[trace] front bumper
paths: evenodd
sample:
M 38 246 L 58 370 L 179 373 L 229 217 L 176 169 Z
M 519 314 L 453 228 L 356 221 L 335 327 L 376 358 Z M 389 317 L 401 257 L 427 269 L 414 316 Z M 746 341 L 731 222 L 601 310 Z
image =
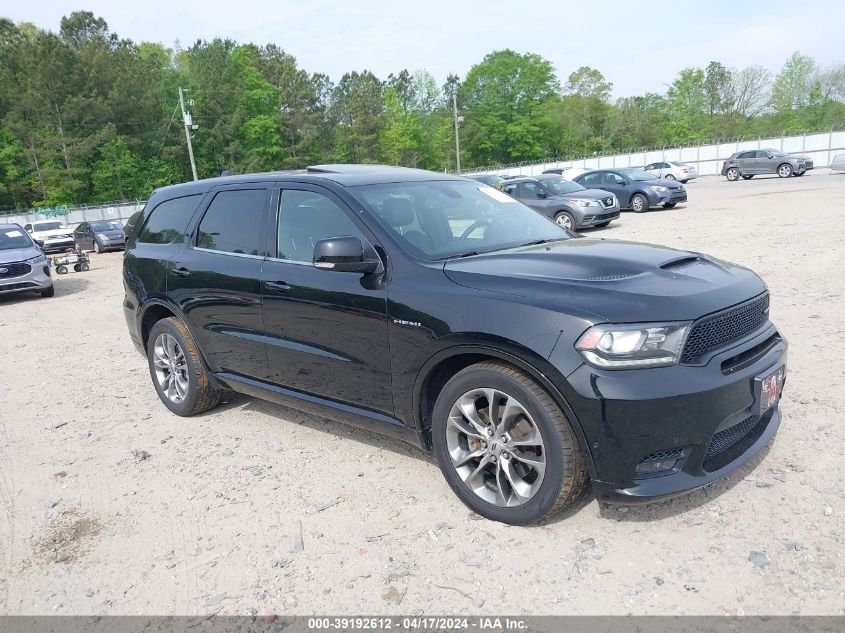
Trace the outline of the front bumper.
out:
M 607 208 L 602 206 L 578 208 L 583 215 L 576 217 L 577 228 L 584 228 L 591 227 L 611 221 L 620 217 L 620 213 L 618 205 L 614 205 Z
M 747 462 L 771 441 L 780 423 L 779 402 L 760 416 L 755 416 L 755 378 L 786 361 L 787 343 L 770 323 L 746 340 L 713 354 L 700 365 L 678 365 L 660 368 L 607 371 L 583 365 L 569 376 L 561 389 L 577 416 L 592 459 L 591 479 L 594 492 L 600 501 L 627 503 L 647 502 L 692 491 L 726 475 Z M 677 460 L 674 466 L 666 471 L 650 474 L 637 473 L 637 466 L 666 454 Z
M 75 240 L 71 237 L 70 238 L 48 239 L 44 241 L 43 252 L 56 252 L 74 248 L 75 244 Z
M 125 249 L 125 238 L 113 238 L 111 239 L 103 240 L 99 240 L 102 250 L 106 250 Z
M 19 266 L 23 264 L 30 267 L 28 271 L 12 276 L 0 276 L 0 295 L 7 294 L 32 291 L 37 292 L 48 289 L 54 284 L 51 276 L 49 267 L 47 263 L 35 265 L 26 264 L 22 262 L 14 264 L 14 266 Z M 0 268 L 4 268 L 11 269 L 13 265 L 3 263 Z

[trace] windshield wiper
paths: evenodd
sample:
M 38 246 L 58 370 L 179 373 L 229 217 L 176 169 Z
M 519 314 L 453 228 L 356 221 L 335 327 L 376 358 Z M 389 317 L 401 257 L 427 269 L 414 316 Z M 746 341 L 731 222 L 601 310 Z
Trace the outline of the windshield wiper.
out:
M 480 254 L 476 251 L 470 251 L 464 253 L 448 256 L 444 258 L 444 262 L 451 259 L 463 258 L 477 255 Z
M 519 247 L 524 247 L 528 246 L 539 245 L 547 243 L 559 241 L 565 238 L 548 238 L 546 239 L 540 239 L 526 243 L 520 245 Z

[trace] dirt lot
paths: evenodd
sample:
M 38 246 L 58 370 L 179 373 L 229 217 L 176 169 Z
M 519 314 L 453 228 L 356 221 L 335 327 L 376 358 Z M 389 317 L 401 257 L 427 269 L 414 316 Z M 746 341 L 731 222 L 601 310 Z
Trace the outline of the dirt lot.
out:
M 391 440 L 242 396 L 194 420 L 170 415 L 155 396 L 144 360 L 129 343 L 121 308 L 120 253 L 94 256 L 91 272 L 58 277 L 56 298 L 0 299 L 0 614 L 404 613 L 845 614 L 845 434 L 843 396 L 845 392 L 845 176 L 818 170 L 800 179 L 756 178 L 745 183 L 706 178 L 689 185 L 690 204 L 668 211 L 629 215 L 600 234 L 699 250 L 752 267 L 766 279 L 772 291 L 772 317 L 791 342 L 783 426 L 770 449 L 747 468 L 691 496 L 644 507 L 601 506 L 588 494 L 573 510 L 540 527 L 516 528 L 477 519 L 452 495 L 435 464 L 424 455 Z

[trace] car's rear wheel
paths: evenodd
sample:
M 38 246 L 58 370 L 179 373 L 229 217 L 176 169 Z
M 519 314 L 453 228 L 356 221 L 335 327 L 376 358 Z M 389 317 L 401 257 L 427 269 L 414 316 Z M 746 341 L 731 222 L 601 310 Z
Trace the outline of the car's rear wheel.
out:
M 672 180 L 676 180 L 675 176 L 673 174 L 669 173 L 663 176 L 665 179 Z
M 792 166 L 787 163 L 784 163 L 779 166 L 777 170 L 779 177 L 784 178 L 789 177 L 793 175 L 793 170 Z
M 740 173 L 738 169 L 734 167 L 727 170 L 725 175 L 728 181 L 736 181 L 740 178 Z
M 486 518 L 516 525 L 534 523 L 558 511 L 576 499 L 583 489 L 587 478 L 586 463 L 571 425 L 555 402 L 535 381 L 514 367 L 498 362 L 482 362 L 464 369 L 451 378 L 439 395 L 433 411 L 432 431 L 435 455 L 450 487 L 469 508 Z
M 749 180 L 753 178 L 753 175 L 743 175 L 742 178 L 746 180 Z
M 645 195 L 638 193 L 631 198 L 631 209 L 636 213 L 646 212 L 649 208 L 648 200 Z
M 201 358 L 196 344 L 184 324 L 175 317 L 159 320 L 151 329 L 147 346 L 147 355 L 150 372 L 154 386 L 161 400 L 170 411 L 181 416 L 191 416 L 210 409 L 220 403 L 221 391 L 211 386 L 210 375 Z
M 53 297 L 55 294 L 55 288 L 52 284 L 48 289 L 41 290 L 40 293 L 41 296 L 46 298 Z
M 574 219 L 570 213 L 566 212 L 560 212 L 555 215 L 554 220 L 559 226 L 568 230 L 575 230 L 576 227 Z

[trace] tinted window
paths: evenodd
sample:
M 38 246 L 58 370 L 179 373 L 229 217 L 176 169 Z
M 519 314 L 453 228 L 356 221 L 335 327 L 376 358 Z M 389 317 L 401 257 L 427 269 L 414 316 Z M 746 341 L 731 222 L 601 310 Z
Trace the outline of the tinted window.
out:
M 580 177 L 576 178 L 576 181 L 585 186 L 596 185 L 601 183 L 603 175 L 602 173 L 594 173 L 590 174 L 586 174 Z
M 531 182 L 526 182 L 520 184 L 520 192 L 519 197 L 531 199 L 535 199 L 538 198 L 538 194 L 541 190 L 541 188 L 537 183 Z
M 264 252 L 261 243 L 261 235 L 267 191 L 263 189 L 243 190 L 223 191 L 216 194 L 201 221 L 198 230 L 197 247 L 240 254 L 260 255 Z
M 178 243 L 183 242 L 183 235 L 188 222 L 201 198 L 201 195 L 193 195 L 165 201 L 161 203 L 153 209 L 136 241 L 143 243 L 163 244 Z
M 743 152 L 736 156 L 737 159 L 741 159 L 752 158 L 755 156 L 755 152 Z
M 362 233 L 351 219 L 331 198 L 315 192 L 291 189 L 282 191 L 280 203 L 277 236 L 277 258 L 286 260 L 304 262 L 312 262 L 314 245 L 320 240 L 333 237 L 350 236 L 359 238 L 363 243 L 365 239 Z
M 517 189 L 517 185 L 515 184 L 510 184 L 508 185 L 503 185 L 501 188 L 504 192 L 511 196 L 515 195 Z

